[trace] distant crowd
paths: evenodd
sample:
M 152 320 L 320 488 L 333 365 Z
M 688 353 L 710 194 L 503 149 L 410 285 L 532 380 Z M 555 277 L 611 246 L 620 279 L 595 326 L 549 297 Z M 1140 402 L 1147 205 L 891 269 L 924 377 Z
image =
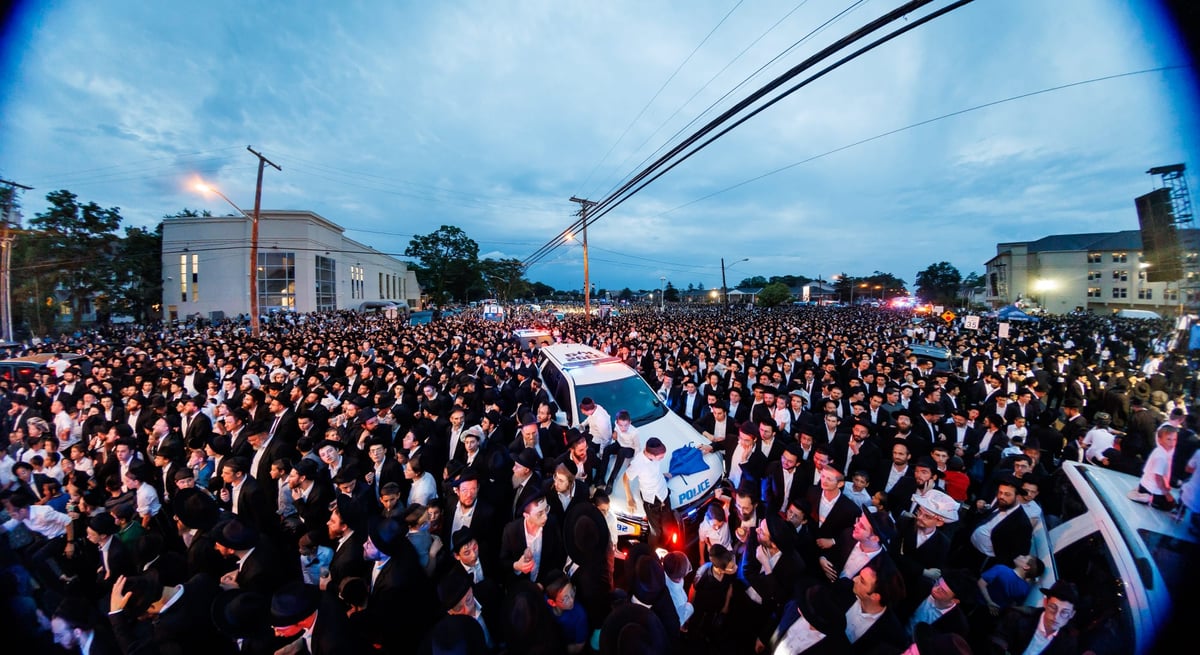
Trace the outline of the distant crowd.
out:
M 1200 510 L 1195 366 L 1172 350 L 1170 323 L 1084 315 L 1012 323 L 1003 339 L 993 319 L 975 328 L 889 309 L 800 307 L 769 309 L 682 308 L 631 309 L 603 319 L 521 313 L 496 323 L 469 311 L 416 326 L 353 311 L 271 316 L 256 337 L 238 322 L 176 328 L 112 326 L 10 353 L 41 356 L 37 375 L 0 378 L 5 450 L 0 451 L 0 579 L 8 645 L 88 654 L 357 653 L 922 653 L 1076 653 L 1084 649 L 1086 585 L 1064 579 L 1041 587 L 1045 563 L 1034 554 L 1035 533 L 1062 520 L 1061 468 L 1068 461 L 1137 475 L 1130 493 L 1151 511 Z M 535 326 L 613 355 L 638 371 L 667 407 L 694 426 L 701 451 L 720 453 L 726 468 L 696 527 L 684 530 L 666 501 L 669 452 L 623 410 L 547 392 L 537 374 L 537 346 L 514 339 L 513 330 Z M 631 541 L 618 533 L 616 511 L 644 515 L 649 529 Z M 1024 606 L 1034 588 L 1043 589 L 1040 607 Z M 560 409 L 579 421 L 557 424 Z

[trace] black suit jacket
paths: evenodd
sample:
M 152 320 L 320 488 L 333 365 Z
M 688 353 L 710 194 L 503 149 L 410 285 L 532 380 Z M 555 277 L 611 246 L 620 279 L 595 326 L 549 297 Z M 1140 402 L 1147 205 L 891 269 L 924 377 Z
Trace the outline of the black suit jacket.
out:
M 339 546 L 334 542 L 335 551 L 329 567 L 330 571 L 330 582 L 327 588 L 336 590 L 343 579 L 353 577 L 360 577 L 368 581 L 372 566 L 364 557 L 363 548 L 366 538 L 365 532 L 355 530 L 343 545 Z
M 841 493 L 823 522 L 819 522 L 819 505 L 821 497 L 821 488 L 817 486 L 809 489 L 807 497 L 812 511 L 811 519 L 814 526 L 813 535 L 814 539 L 832 538 L 837 541 L 831 549 L 819 549 L 818 554 L 827 558 L 837 571 L 841 569 L 855 543 L 850 536 L 854 524 L 862 513 L 860 506 Z
M 271 503 L 271 499 L 266 490 L 253 478 L 247 476 L 237 499 L 236 505 L 227 505 L 225 506 L 246 523 L 254 526 L 261 531 L 272 528 L 277 524 L 275 510 Z M 231 504 L 233 501 L 231 489 Z M 269 483 L 275 484 L 273 480 Z
M 843 580 L 827 587 L 814 587 L 808 593 L 813 597 L 808 604 L 816 609 L 813 616 L 805 616 L 825 637 L 805 651 L 805 655 L 835 655 L 899 652 L 912 642 L 894 608 L 886 607 L 884 613 L 852 645 L 845 634 L 846 625 L 845 614 L 856 601 L 849 580 Z M 781 612 L 781 622 L 776 632 L 777 638 L 781 638 L 800 616 L 796 601 L 792 600 Z
M 520 516 L 507 524 L 502 533 L 499 558 L 502 575 L 507 575 L 509 579 L 522 578 L 529 579 L 527 575 L 518 573 L 513 569 L 513 565 L 522 555 L 527 547 L 524 524 L 524 517 Z M 551 517 L 545 525 L 542 532 L 542 546 L 540 562 L 536 571 L 538 576 L 534 581 L 544 580 L 551 570 L 562 570 L 566 562 L 567 555 L 561 532 L 560 524 Z
M 268 415 L 267 422 L 268 431 L 274 426 L 274 430 L 272 442 L 279 441 L 294 446 L 300 436 L 301 432 L 295 412 L 289 408 L 284 411 L 282 415 L 278 418 L 278 423 L 276 426 L 276 417 Z
M 441 607 L 433 583 L 420 565 L 416 551 L 406 537 L 396 540 L 394 553 L 371 584 L 371 572 L 367 574 L 367 581 L 371 585 L 368 607 L 370 623 L 377 630 L 372 634 L 374 642 L 381 645 L 384 653 L 404 655 L 415 652 L 420 641 L 412 636 L 425 633 L 435 621 Z
M 1008 608 L 1001 617 L 996 629 L 992 636 L 995 653 L 1023 653 L 1028 646 L 1037 628 L 1038 622 L 1042 620 L 1043 609 L 1039 609 L 1031 614 L 1026 614 L 1018 608 Z M 1069 623 L 1050 642 L 1042 652 L 1042 655 L 1071 655 L 1079 652 L 1077 633 L 1074 627 Z
M 779 459 L 767 465 L 762 482 L 762 497 L 768 510 L 777 513 L 785 513 L 786 505 L 793 500 L 804 498 L 809 486 L 803 476 L 803 466 L 798 465 L 794 471 L 792 483 L 787 496 L 784 496 L 784 478 L 782 466 Z
M 211 621 L 211 606 L 218 590 L 215 580 L 204 574 L 198 574 L 183 584 L 183 596 L 153 619 L 140 620 L 124 610 L 108 616 L 115 636 L 123 655 L 205 655 L 219 651 L 220 638 Z
M 331 515 L 330 504 L 336 499 L 336 492 L 329 482 L 319 480 L 314 482 L 307 499 L 293 499 L 293 505 L 297 511 L 297 517 L 302 525 L 301 530 L 305 532 L 313 530 L 323 530 Z
M 211 437 L 213 432 L 213 426 L 212 421 L 207 415 L 202 412 L 198 412 L 195 416 L 191 417 L 187 430 L 182 435 L 185 442 L 189 447 L 201 447 L 207 443 Z
M 897 535 L 888 551 L 903 575 L 906 586 L 906 600 L 904 605 L 911 613 L 929 592 L 932 583 L 922 575 L 925 569 L 946 570 L 951 544 L 949 537 L 940 530 L 936 530 L 921 546 L 917 547 L 917 530 L 914 518 L 906 516 L 896 519 Z

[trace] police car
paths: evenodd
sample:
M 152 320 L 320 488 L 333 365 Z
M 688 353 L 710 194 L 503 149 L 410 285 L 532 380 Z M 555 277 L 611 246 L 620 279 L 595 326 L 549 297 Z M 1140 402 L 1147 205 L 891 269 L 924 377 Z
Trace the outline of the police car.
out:
M 666 472 L 675 451 L 689 446 L 696 447 L 707 442 L 689 423 L 670 410 L 639 373 L 619 359 L 582 344 L 557 343 L 541 347 L 539 352 L 537 366 L 543 385 L 558 406 L 557 422 L 565 426 L 577 425 L 583 418 L 578 408 L 583 398 L 589 397 L 613 416 L 622 409 L 627 410 L 643 444 L 651 437 L 659 437 L 669 452 L 661 464 Z M 698 525 L 703 516 L 701 509 L 711 500 L 717 484 L 724 472 L 724 462 L 718 453 L 702 455 L 706 469 L 695 474 L 674 476 L 668 480 L 669 502 L 676 518 L 675 525 L 664 528 L 664 544 L 676 550 L 690 550 L 696 539 Z M 629 511 L 623 485 L 617 483 L 612 491 L 610 510 L 616 514 L 620 551 L 632 541 L 647 538 L 647 523 L 639 497 L 635 512 Z M 632 483 L 634 495 L 638 484 L 635 479 Z
M 1198 604 L 1196 583 L 1200 581 L 1200 537 L 1189 528 L 1191 521 L 1131 500 L 1128 493 L 1139 485 L 1136 476 L 1086 464 L 1065 461 L 1052 482 L 1053 500 L 1044 508 L 1059 519 L 1052 527 L 1043 523 L 1034 533 L 1034 551 L 1046 565 L 1046 573 L 1027 599 L 1026 606 L 1041 606 L 1041 588 L 1061 578 L 1077 585 L 1081 596 L 1073 623 L 1080 631 L 1080 650 L 1101 654 L 1139 655 L 1162 651 L 1166 644 L 1193 636 L 1186 622 L 1194 619 Z

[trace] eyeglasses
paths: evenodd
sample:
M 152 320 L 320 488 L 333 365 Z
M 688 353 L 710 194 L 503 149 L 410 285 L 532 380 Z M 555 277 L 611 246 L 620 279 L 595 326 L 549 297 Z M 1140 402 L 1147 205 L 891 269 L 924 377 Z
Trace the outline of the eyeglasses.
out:
M 1056 603 L 1048 603 L 1044 606 L 1047 611 L 1063 618 L 1069 619 L 1075 615 L 1075 611 L 1073 607 L 1064 607 Z

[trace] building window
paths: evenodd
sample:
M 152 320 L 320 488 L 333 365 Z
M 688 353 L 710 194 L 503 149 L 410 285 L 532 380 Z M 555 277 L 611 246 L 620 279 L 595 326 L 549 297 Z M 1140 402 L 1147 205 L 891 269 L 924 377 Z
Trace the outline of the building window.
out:
M 1092 264 L 1097 264 L 1102 263 L 1102 253 L 1096 252 L 1088 252 L 1087 263 Z
M 324 311 L 336 309 L 336 263 L 334 259 L 317 255 L 315 267 L 316 291 L 316 311 Z
M 187 303 L 188 299 L 188 295 L 187 291 L 188 287 L 187 268 L 187 254 L 181 254 L 180 257 L 179 272 L 180 288 L 181 302 Z
M 1163 300 L 1169 302 L 1178 302 L 1178 289 L 1165 289 L 1163 295 Z
M 1087 277 L 1087 281 L 1097 281 L 1101 280 L 1102 274 L 1100 271 L 1089 271 Z
M 1087 298 L 1101 298 L 1101 288 L 1097 287 L 1089 287 L 1087 290 Z
M 258 253 L 257 280 L 260 311 L 265 311 L 272 308 L 291 310 L 295 310 L 295 253 L 268 252 L 264 253 Z
M 1112 281 L 1127 282 L 1128 280 L 1128 270 L 1122 269 L 1116 269 L 1112 271 Z
M 192 302 L 198 302 L 198 254 L 191 254 L 191 268 Z
M 364 271 L 362 267 L 357 265 L 350 266 L 351 284 L 351 295 L 352 299 L 361 299 L 364 297 L 365 277 Z
M 1153 300 L 1153 289 L 1145 288 L 1138 288 L 1138 299 L 1143 300 Z
M 379 280 L 379 289 L 378 294 L 381 299 L 386 299 L 385 277 L 383 273 L 379 271 L 378 276 Z
M 1126 263 L 1128 258 L 1127 252 L 1112 252 L 1112 263 Z
M 1127 298 L 1128 291 L 1126 287 L 1112 287 L 1112 298 L 1119 299 Z
M 1185 259 L 1186 263 L 1190 265 L 1195 265 L 1200 259 L 1200 253 L 1195 251 L 1191 251 L 1185 254 Z
M 1138 280 L 1144 282 L 1147 278 L 1147 274 L 1146 270 L 1142 269 L 1138 271 Z

